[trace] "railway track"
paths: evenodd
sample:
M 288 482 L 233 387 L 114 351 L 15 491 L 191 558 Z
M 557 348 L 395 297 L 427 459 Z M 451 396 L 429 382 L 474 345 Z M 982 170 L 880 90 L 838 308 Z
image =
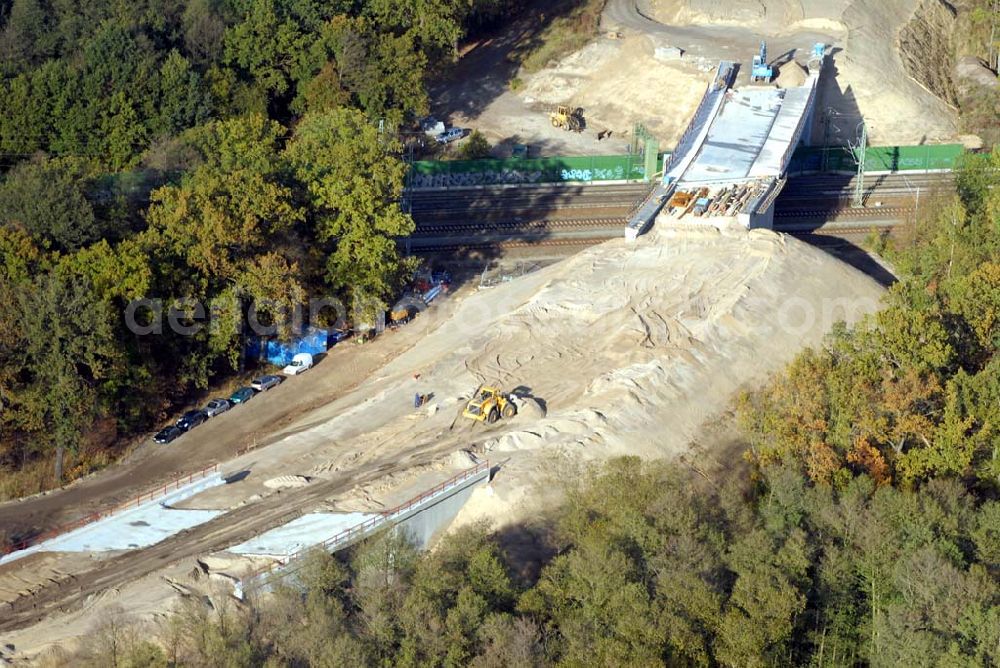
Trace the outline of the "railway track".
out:
M 898 206 L 894 207 L 835 208 L 818 207 L 797 209 L 776 209 L 775 214 L 775 219 L 801 218 L 805 219 L 828 218 L 844 219 L 849 218 L 898 218 L 902 220 L 909 219 L 914 213 L 914 207 Z
M 409 210 L 417 224 L 462 218 L 485 218 L 527 216 L 554 218 L 561 212 L 569 212 L 569 217 L 582 218 L 581 212 L 591 210 L 605 217 L 614 213 L 626 214 L 643 201 L 651 187 L 647 184 L 628 184 L 619 186 L 538 186 L 518 188 L 495 188 L 435 191 L 413 191 L 408 196 Z
M 622 226 L 596 229 L 586 236 L 578 234 L 573 236 L 528 235 L 522 238 L 516 238 L 493 236 L 454 238 L 413 239 L 417 242 L 422 241 L 429 243 L 414 243 L 414 251 L 428 253 L 467 251 L 486 248 L 501 249 L 514 249 L 530 247 L 586 247 L 611 239 L 619 238 L 623 235 Z M 895 221 L 887 220 L 860 222 L 833 222 L 820 226 L 787 224 L 775 226 L 775 231 L 798 237 L 827 237 L 832 240 L 845 237 L 853 237 L 864 238 L 873 232 L 886 231 L 890 232 L 900 225 Z
M 898 189 L 908 192 L 910 188 L 954 187 L 953 173 L 945 173 L 870 175 L 865 177 L 866 190 L 875 190 Z M 818 190 L 829 189 L 853 192 L 856 185 L 856 179 L 853 175 L 841 174 L 823 174 L 819 175 L 797 176 L 789 179 L 784 191 L 791 193 L 801 192 L 815 194 Z
M 411 192 L 409 197 L 417 230 L 406 242 L 408 250 L 421 253 L 492 247 L 501 249 L 534 246 L 577 246 L 588 245 L 621 236 L 629 213 L 649 194 L 649 184 L 591 186 L 577 185 L 504 186 Z M 868 197 L 884 197 L 890 200 L 886 206 L 851 207 L 854 179 L 846 175 L 823 175 L 794 179 L 778 199 L 775 220 L 775 230 L 795 235 L 831 236 L 842 235 L 867 235 L 874 229 L 883 229 L 910 220 L 914 212 L 908 188 L 921 187 L 930 195 L 932 187 L 951 186 L 951 174 L 922 174 L 918 175 L 872 177 Z
M 545 219 L 524 221 L 512 220 L 492 221 L 485 223 L 475 223 L 461 222 L 449 224 L 440 223 L 432 224 L 419 224 L 412 238 L 421 238 L 431 234 L 453 234 L 475 232 L 487 234 L 502 231 L 507 232 L 536 231 L 544 231 L 557 228 L 570 229 L 580 228 L 623 227 L 627 223 L 627 219 L 623 217 L 605 217 L 599 218 Z
M 481 242 L 445 243 L 418 249 L 419 253 L 448 253 L 479 250 L 486 248 L 509 250 L 528 248 L 546 248 L 550 247 L 583 249 L 601 243 L 610 239 L 616 239 L 620 237 L 620 232 L 604 237 L 580 238 L 550 238 L 535 240 L 510 240 L 491 242 Z M 826 239 L 822 245 L 842 245 L 851 243 L 843 237 L 853 237 L 864 238 L 869 234 L 870 230 L 839 231 L 833 230 L 794 231 L 776 230 L 796 237 L 822 237 Z
M 894 203 L 903 203 L 908 206 L 915 204 L 918 199 L 932 199 L 950 195 L 955 191 L 952 174 L 943 174 L 892 175 L 870 176 L 865 179 L 864 201 L 871 202 L 887 199 Z M 805 203 L 817 204 L 821 202 L 828 207 L 845 208 L 852 206 L 855 194 L 856 180 L 845 175 L 821 175 L 823 176 L 797 177 L 789 180 L 777 201 L 778 208 L 800 207 Z
M 428 253 L 446 253 L 478 250 L 486 248 L 510 250 L 511 249 L 554 247 L 576 248 L 580 249 L 592 246 L 614 238 L 622 236 L 620 231 L 612 235 L 600 237 L 576 238 L 549 238 L 534 240 L 509 240 L 479 243 L 475 242 L 447 243 L 422 248 L 417 252 Z

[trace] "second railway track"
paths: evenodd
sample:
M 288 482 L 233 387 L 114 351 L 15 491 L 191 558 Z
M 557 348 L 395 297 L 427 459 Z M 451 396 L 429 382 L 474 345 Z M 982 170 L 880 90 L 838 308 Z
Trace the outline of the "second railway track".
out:
M 567 229 L 586 228 L 601 228 L 624 227 L 627 221 L 625 217 L 607 217 L 603 218 L 580 218 L 532 220 L 524 221 L 512 220 L 492 221 L 481 223 L 458 222 L 452 223 L 424 223 L 417 226 L 412 238 L 421 238 L 430 235 L 448 235 L 473 232 L 490 233 L 503 232 L 541 231 L 559 228 Z
M 408 193 L 406 203 L 417 224 L 456 219 L 530 216 L 536 218 L 570 217 L 575 218 L 608 217 L 610 211 L 623 215 L 642 202 L 652 187 L 648 184 L 625 184 L 621 185 L 571 186 L 536 186 L 424 191 L 420 190 Z M 586 211 L 595 211 L 593 216 L 586 215 Z
M 410 192 L 406 198 L 417 227 L 407 243 L 408 248 L 420 252 L 430 252 L 461 248 L 510 247 L 559 245 L 580 246 L 622 236 L 628 216 L 650 192 L 650 184 L 498 186 L 444 190 L 422 190 Z M 825 175 L 794 180 L 787 198 L 784 192 L 778 200 L 775 215 L 775 230 L 797 235 L 857 235 L 911 221 L 915 210 L 908 198 L 897 196 L 897 188 L 918 186 L 928 190 L 932 184 L 946 188 L 952 183 L 947 176 L 931 175 L 873 178 L 869 197 L 880 195 L 888 199 L 883 206 L 852 207 L 849 202 L 854 179 L 839 175 Z M 816 195 L 809 197 L 809 189 L 815 189 Z

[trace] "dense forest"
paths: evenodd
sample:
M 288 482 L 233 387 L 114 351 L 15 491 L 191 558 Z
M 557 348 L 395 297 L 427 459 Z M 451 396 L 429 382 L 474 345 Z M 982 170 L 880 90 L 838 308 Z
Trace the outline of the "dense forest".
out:
M 839 327 L 821 349 L 806 351 L 768 386 L 743 398 L 738 412 L 747 442 L 747 466 L 703 478 L 672 462 L 611 461 L 568 487 L 564 504 L 541 523 L 492 533 L 485 527 L 467 527 L 424 556 L 416 553 L 401 536 L 385 535 L 338 557 L 317 551 L 278 591 L 241 605 L 223 594 L 212 607 L 193 597 L 160 628 L 132 627 L 127 620 L 109 620 L 74 662 L 97 666 L 538 666 L 548 665 L 793 666 L 979 666 L 1000 664 L 1000 501 L 998 497 L 1000 430 L 1000 152 L 970 158 L 959 178 L 959 196 L 923 217 L 916 235 L 887 250 L 901 274 L 882 311 L 851 329 Z
M 397 251 L 396 240 L 413 229 L 398 204 L 405 175 L 398 130 L 411 127 L 428 108 L 427 83 L 453 63 L 459 41 L 494 25 L 521 7 L 511 0 L 432 0 L 403 3 L 389 0 L 142 0 L 137 2 L 17 0 L 0 2 L 0 500 L 35 492 L 109 462 L 125 437 L 151 429 L 170 408 L 241 369 L 243 314 L 254 303 L 264 324 L 282 324 L 289 309 L 319 295 L 370 310 L 394 296 L 413 265 Z M 123 317 L 131 300 L 153 298 L 187 327 L 199 320 L 195 302 L 211 312 L 214 325 L 188 337 L 165 327 L 161 336 L 138 336 Z M 139 327 L 153 326 L 156 312 L 151 304 L 133 313 Z

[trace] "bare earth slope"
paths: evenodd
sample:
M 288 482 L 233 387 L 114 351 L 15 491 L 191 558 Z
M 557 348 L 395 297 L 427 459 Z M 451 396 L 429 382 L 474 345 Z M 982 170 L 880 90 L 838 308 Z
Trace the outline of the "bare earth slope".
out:
M 813 247 L 775 233 L 660 227 L 633 244 L 612 240 L 516 281 L 468 296 L 455 305 L 451 316 L 417 323 L 429 335 L 364 381 L 356 390 L 298 419 L 284 439 L 225 464 L 225 471 L 248 471 L 246 478 L 186 501 L 184 506 L 236 510 L 159 546 L 119 556 L 113 568 L 102 568 L 99 561 L 67 559 L 58 568 L 73 575 L 72 588 L 52 584 L 27 561 L 4 575 L 49 590 L 48 616 L 40 623 L 3 636 L 25 653 L 81 637 L 114 610 L 149 618 L 172 604 L 176 592 L 205 587 L 191 576 L 194 555 L 226 548 L 225 536 L 242 537 L 268 529 L 283 512 L 289 517 L 321 507 L 367 511 L 403 500 L 392 490 L 453 461 L 456 450 L 469 449 L 485 455 L 500 467 L 490 487 L 478 489 L 459 517 L 459 523 L 485 517 L 498 526 L 533 519 L 553 503 L 559 482 L 589 463 L 626 453 L 652 457 L 684 455 L 708 423 L 729 407 L 736 392 L 757 383 L 787 363 L 802 347 L 819 343 L 836 319 L 853 320 L 876 309 L 883 290 L 871 279 Z M 489 428 L 458 416 L 465 399 L 482 380 L 535 396 L 535 408 Z M 313 480 L 307 487 L 279 494 L 264 483 L 281 475 L 304 475 Z M 414 392 L 432 393 L 431 403 L 417 411 L 411 406 Z M 53 612 L 63 594 L 70 605 L 65 612 Z M 97 582 L 103 594 L 81 598 Z
M 830 38 L 821 40 L 832 47 L 836 79 L 827 75 L 818 113 L 833 110 L 835 126 L 831 140 L 838 140 L 837 133 L 853 135 L 860 114 L 869 122 L 872 141 L 881 145 L 955 140 L 957 133 L 956 110 L 948 104 L 953 97 L 949 84 L 941 80 L 940 71 L 947 71 L 951 54 L 947 42 L 952 20 L 948 4 L 938 0 L 681 0 L 609 0 L 609 13 L 622 17 L 637 13 L 669 25 L 663 29 L 665 38 L 672 39 L 683 49 L 688 41 L 702 49 L 711 49 L 711 41 L 719 42 L 734 29 L 744 33 L 737 58 L 745 63 L 756 50 L 749 40 L 768 38 L 769 58 L 778 58 L 790 48 L 808 50 L 812 44 L 791 33 L 811 29 L 829 34 Z M 790 35 L 799 43 L 788 44 Z
M 877 308 L 882 289 L 868 277 L 801 242 L 765 231 L 719 232 L 661 227 L 636 247 L 616 242 L 571 259 L 499 324 L 495 334 L 470 344 L 477 352 L 466 358 L 466 366 L 486 378 L 500 378 L 507 386 L 526 385 L 549 404 L 545 419 L 512 422 L 504 432 L 486 441 L 485 450 L 504 465 L 491 490 L 480 492 L 466 508 L 463 520 L 486 518 L 498 523 L 529 520 L 552 500 L 545 491 L 589 462 L 623 454 L 672 457 L 686 453 L 708 424 L 730 406 L 737 391 L 753 386 L 784 365 L 804 346 L 816 345 L 837 319 L 852 321 Z
M 253 475 L 233 489 L 242 495 L 267 494 L 260 481 L 279 475 L 305 475 L 319 480 L 348 471 L 360 473 L 425 464 L 466 448 L 506 463 L 494 482 L 496 491 L 519 488 L 549 468 L 544 459 L 562 457 L 561 467 L 628 453 L 654 457 L 682 454 L 705 423 L 730 407 L 735 391 L 754 385 L 785 364 L 804 346 L 817 344 L 837 319 L 850 321 L 877 308 L 882 288 L 868 277 L 801 241 L 766 231 L 719 232 L 661 226 L 635 244 L 612 240 L 516 281 L 467 296 L 424 340 L 386 365 L 352 393 L 304 417 L 285 440 L 247 456 Z M 471 392 L 483 381 L 535 397 L 548 414 L 525 414 L 488 428 L 458 415 Z M 414 393 L 432 394 L 430 404 L 417 412 L 412 406 Z M 515 521 L 513 507 L 503 507 L 491 519 Z M 527 476 L 507 472 L 507 466 L 524 466 Z M 526 506 L 526 514 L 545 506 L 542 502 Z
M 498 38 L 474 46 L 458 65 L 455 80 L 434 90 L 435 112 L 459 126 L 478 128 L 494 142 L 526 142 L 542 155 L 623 153 L 633 124 L 641 121 L 659 138 L 664 149 L 673 146 L 696 107 L 714 64 L 724 58 L 743 64 L 742 78 L 762 39 L 767 39 L 769 60 L 779 68 L 792 57 L 804 65 L 814 42 L 826 44 L 832 57 L 822 84 L 813 141 L 842 143 L 854 137 L 859 119 L 867 119 L 872 142 L 883 145 L 951 141 L 959 139 L 951 71 L 951 34 L 954 29 L 953 8 L 944 0 L 608 0 L 601 24 L 605 34 L 578 51 L 534 74 L 519 73 L 504 56 L 530 30 L 520 21 Z M 567 133 L 550 127 L 547 112 L 560 103 L 583 108 L 588 128 L 582 133 Z M 656 55 L 659 47 L 677 47 L 685 53 L 680 59 Z M 520 85 L 515 92 L 506 85 L 517 76 Z M 624 40 L 608 39 L 607 33 L 622 32 Z M 611 131 L 611 140 L 598 141 L 598 134 Z

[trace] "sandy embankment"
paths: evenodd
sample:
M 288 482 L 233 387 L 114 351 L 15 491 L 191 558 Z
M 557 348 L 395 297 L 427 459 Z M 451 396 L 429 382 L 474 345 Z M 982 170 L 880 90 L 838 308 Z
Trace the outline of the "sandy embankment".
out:
M 755 385 L 787 363 L 804 346 L 817 344 L 837 319 L 853 320 L 877 308 L 882 289 L 871 279 L 814 247 L 767 231 L 684 229 L 660 225 L 637 242 L 610 241 L 510 283 L 467 296 L 439 323 L 426 316 L 427 337 L 387 365 L 350 394 L 310 413 L 287 438 L 227 463 L 226 470 L 249 470 L 247 478 L 187 503 L 225 509 L 279 493 L 266 485 L 279 476 L 306 476 L 312 485 L 336 475 L 375 481 L 324 500 L 317 509 L 372 511 L 389 506 L 469 465 L 466 449 L 500 466 L 491 486 L 477 489 L 453 526 L 485 518 L 498 528 L 533 521 L 558 502 L 560 483 L 591 463 L 626 453 L 659 458 L 685 455 L 709 423 L 729 408 L 736 391 Z M 156 619 L 182 595 L 211 589 L 215 580 L 198 577 L 197 565 L 188 558 L 87 601 L 82 609 L 50 616 L 37 626 L 5 636 L 27 655 L 55 646 L 71 647 L 117 611 L 129 618 Z M 544 407 L 488 427 L 458 417 L 465 399 L 480 381 L 531 394 Z M 411 400 L 415 391 L 434 394 L 428 406 L 415 411 Z M 68 558 L 55 565 L 63 571 L 79 561 Z

